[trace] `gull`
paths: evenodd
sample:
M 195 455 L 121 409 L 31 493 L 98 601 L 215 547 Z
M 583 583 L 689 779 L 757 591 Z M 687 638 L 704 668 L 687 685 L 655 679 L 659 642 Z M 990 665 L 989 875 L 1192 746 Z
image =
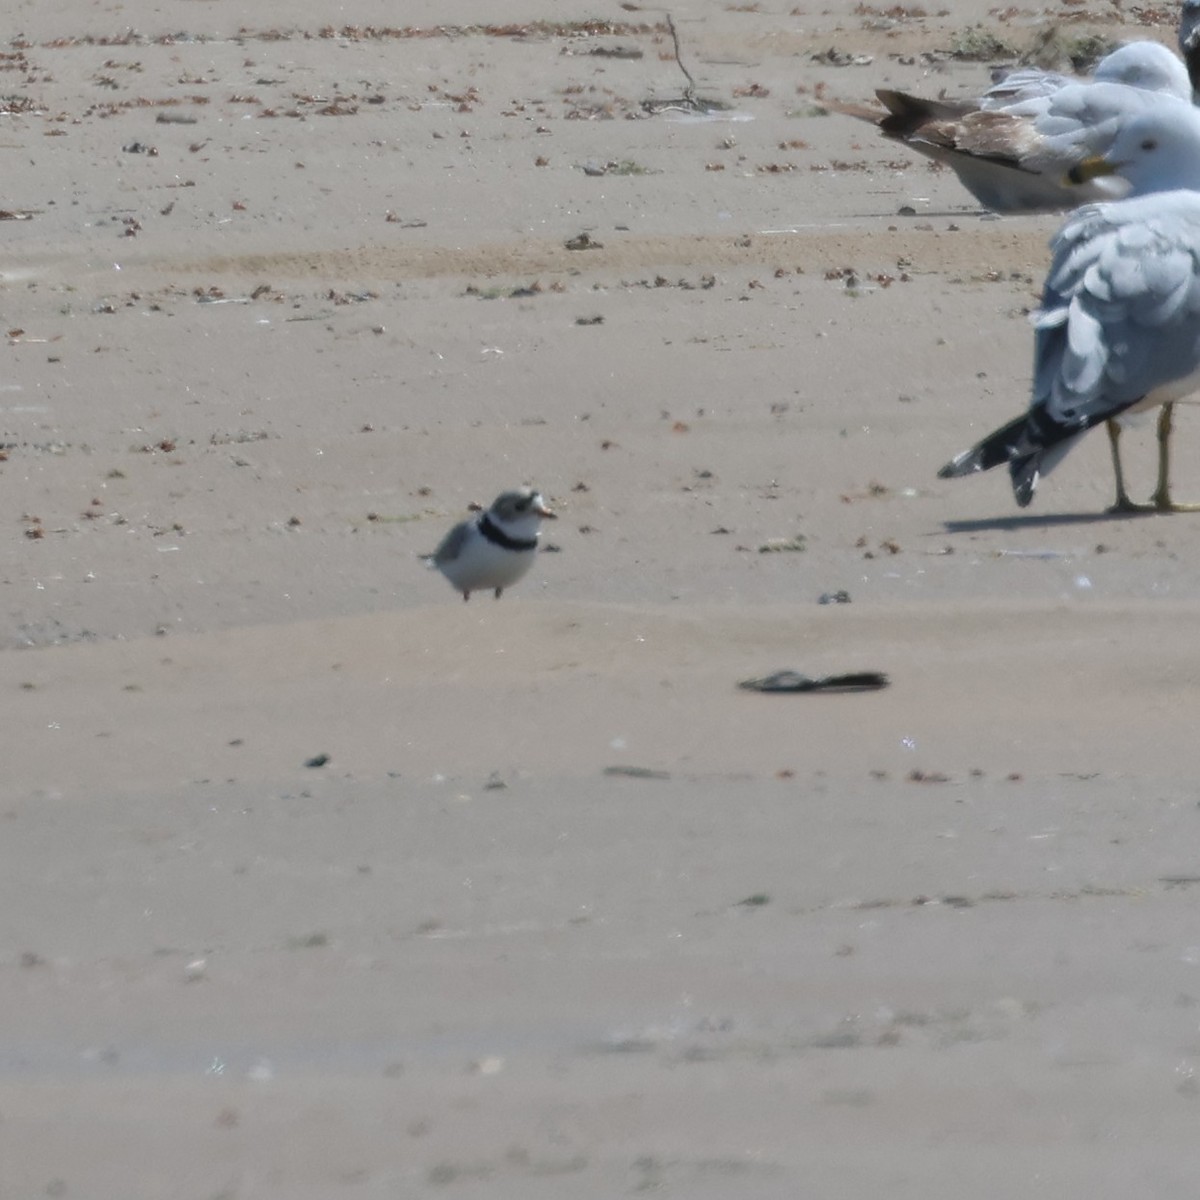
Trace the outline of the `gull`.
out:
M 429 560 L 468 601 L 473 590 L 493 590 L 496 599 L 529 571 L 536 557 L 540 521 L 556 518 L 536 489 L 527 487 L 500 494 L 488 509 L 452 527 Z
M 1000 214 L 1066 210 L 1093 201 L 1118 198 L 1128 190 L 1122 182 L 1104 177 L 1074 188 L 1063 183 L 1063 174 L 1082 158 L 1104 154 L 1122 121 L 1161 103 L 1191 104 L 1193 91 L 1186 67 L 1172 51 L 1156 42 L 1138 41 L 1123 46 L 1100 61 L 1091 82 L 1029 69 L 1015 72 L 974 101 L 927 100 L 882 88 L 875 94 L 890 112 L 877 121 L 882 134 L 953 169 L 964 186 L 986 207 Z M 844 109 L 853 115 L 864 116 L 861 109 Z
M 1039 310 L 1033 314 L 1035 344 L 1032 395 L 1028 410 L 946 464 L 938 475 L 948 479 L 1007 464 L 1018 506 L 1029 505 L 1041 475 L 1048 473 L 1090 427 L 1107 421 L 1116 487 L 1115 511 L 1200 511 L 1200 506 L 1173 502 L 1169 480 L 1173 404 L 1200 386 L 1200 111 L 1186 105 L 1161 105 L 1123 125 L 1106 155 L 1077 164 L 1070 176 L 1079 182 L 1119 173 L 1132 188 L 1130 198 L 1083 207 L 1071 216 L 1051 243 L 1053 254 Z M 1162 406 L 1158 422 L 1158 480 L 1150 504 L 1135 504 L 1127 495 L 1119 452 L 1120 429 L 1116 417 Z
M 1188 99 L 1178 59 L 1168 48 L 1157 42 L 1142 39 L 1126 43 L 1099 59 L 1090 79 L 1027 66 L 995 73 L 993 85 L 979 98 L 978 107 L 987 110 L 995 110 L 1032 101 L 1048 100 L 1066 87 L 1096 83 L 1117 83 L 1146 90 L 1167 92 L 1180 99 Z M 1200 0 L 1191 0 L 1199 6 Z

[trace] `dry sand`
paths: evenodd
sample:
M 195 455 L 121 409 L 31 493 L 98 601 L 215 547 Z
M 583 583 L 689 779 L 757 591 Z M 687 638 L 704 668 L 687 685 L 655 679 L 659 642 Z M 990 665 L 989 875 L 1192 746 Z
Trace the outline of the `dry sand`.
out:
M 1 62 L 3 184 L 0 270 L 0 386 L 4 776 L 0 849 L 0 1197 L 318 1199 L 342 1196 L 1194 1197 L 1200 1161 L 1200 923 L 1196 922 L 1200 517 L 1111 519 L 1107 448 L 1096 434 L 1017 512 L 1003 476 L 938 483 L 937 466 L 1026 402 L 1032 305 L 1056 218 L 987 220 L 955 183 L 816 101 L 868 101 L 875 86 L 978 91 L 988 65 L 941 56 L 975 23 L 1022 48 L 1060 14 L 1065 35 L 1173 37 L 1174 10 L 1022 10 L 999 22 L 979 0 L 929 18 L 841 3 L 819 12 L 697 2 L 672 11 L 698 92 L 736 105 L 713 120 L 641 110 L 684 89 L 661 11 L 570 2 L 293 4 L 275 25 L 256 5 L 20 3 Z M 533 573 L 501 601 L 462 602 L 418 558 L 473 501 L 533 481 L 563 513 Z M 841 696 L 754 696 L 734 683 L 781 668 L 888 671 L 889 691 Z M 480 21 L 570 23 L 593 17 L 629 26 L 614 33 L 467 29 Z M 1194 422 L 1182 418 L 1178 494 L 1200 493 Z M 1151 436 L 1129 436 L 1139 492 L 1151 489 Z

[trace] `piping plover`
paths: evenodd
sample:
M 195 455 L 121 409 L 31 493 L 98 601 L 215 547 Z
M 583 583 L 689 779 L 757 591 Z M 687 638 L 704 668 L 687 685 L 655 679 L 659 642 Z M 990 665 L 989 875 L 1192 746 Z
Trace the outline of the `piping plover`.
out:
M 526 574 L 533 564 L 537 552 L 539 525 L 542 519 L 556 517 L 535 488 L 524 488 L 502 493 L 486 511 L 458 524 L 448 533 L 432 556 L 431 562 L 468 601 L 472 591 L 492 589 L 496 598 Z

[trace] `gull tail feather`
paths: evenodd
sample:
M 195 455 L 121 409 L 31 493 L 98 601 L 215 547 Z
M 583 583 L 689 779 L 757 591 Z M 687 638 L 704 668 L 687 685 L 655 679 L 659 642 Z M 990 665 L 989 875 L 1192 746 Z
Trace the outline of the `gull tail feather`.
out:
M 861 104 L 826 99 L 822 99 L 821 107 L 830 111 L 877 125 L 888 115 L 878 109 Z
M 891 89 L 876 89 L 876 96 L 888 110 L 888 114 L 879 122 L 880 129 L 885 134 L 902 140 L 927 122 L 937 120 L 956 120 L 970 111 L 971 105 L 944 101 L 925 99 Z
M 1042 409 L 1032 409 L 997 429 L 972 448 L 957 456 L 939 470 L 938 478 L 952 478 L 987 470 L 1003 464 L 1008 466 L 1015 498 L 1020 507 L 1028 506 L 1034 495 L 1041 475 L 1049 472 L 1067 452 L 1075 439 L 1093 425 L 1113 414 L 1105 414 L 1065 423 L 1056 421 Z
M 821 101 L 822 108 L 874 124 L 887 136 L 902 140 L 916 131 L 928 121 L 942 119 L 956 119 L 971 110 L 966 104 L 924 99 L 889 89 L 877 89 L 876 94 L 886 111 L 860 104 L 827 99 Z

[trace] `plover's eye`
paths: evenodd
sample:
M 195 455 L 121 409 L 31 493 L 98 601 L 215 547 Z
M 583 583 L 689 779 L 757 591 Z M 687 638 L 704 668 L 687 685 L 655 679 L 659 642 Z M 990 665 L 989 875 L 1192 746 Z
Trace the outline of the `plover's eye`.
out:
M 1158 143 L 1156 139 L 1152 138 L 1148 138 L 1143 140 L 1140 147 L 1143 151 L 1153 151 L 1157 149 Z

